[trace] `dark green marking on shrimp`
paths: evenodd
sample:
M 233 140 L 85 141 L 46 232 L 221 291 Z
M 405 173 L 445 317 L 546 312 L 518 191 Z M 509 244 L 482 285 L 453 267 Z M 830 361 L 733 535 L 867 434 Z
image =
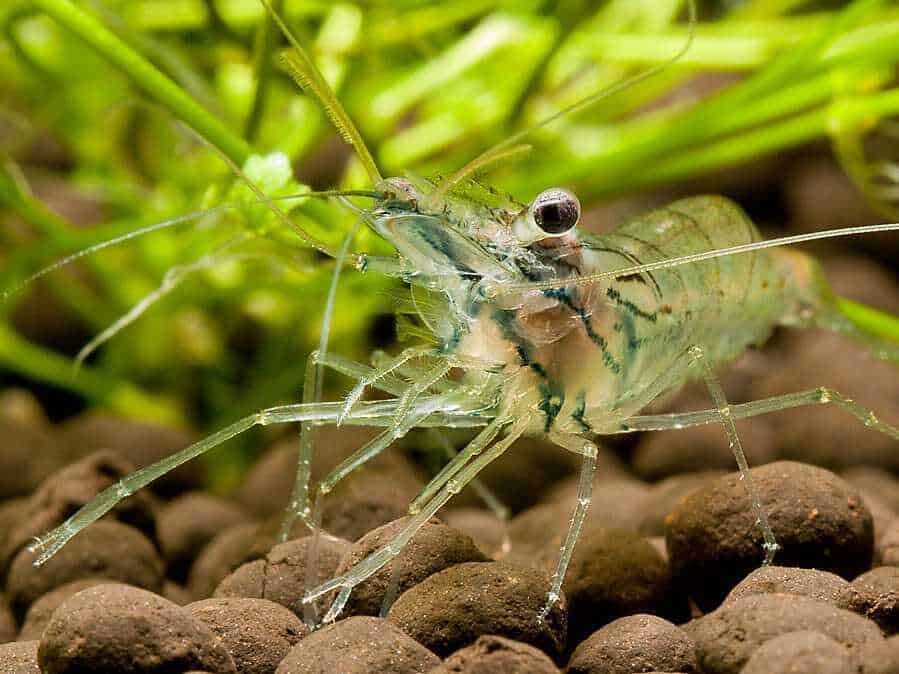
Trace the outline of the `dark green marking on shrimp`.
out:
M 584 418 L 586 409 L 586 392 L 582 390 L 577 394 L 576 401 L 576 406 L 571 414 L 571 418 L 586 432 L 591 433 L 593 432 L 592 427 Z
M 608 343 L 605 337 L 596 332 L 593 326 L 588 313 L 582 306 L 577 306 L 571 298 L 569 290 L 564 288 L 544 290 L 544 295 L 557 300 L 563 303 L 571 309 L 583 324 L 586 333 L 593 343 L 597 345 L 602 352 L 602 361 L 604 365 L 615 374 L 620 374 L 622 370 L 621 365 L 617 362 L 608 349 Z
M 657 312 L 647 312 L 639 307 L 631 301 L 623 298 L 620 293 L 614 287 L 609 287 L 606 292 L 607 297 L 613 301 L 618 306 L 636 316 L 653 323 L 657 322 Z

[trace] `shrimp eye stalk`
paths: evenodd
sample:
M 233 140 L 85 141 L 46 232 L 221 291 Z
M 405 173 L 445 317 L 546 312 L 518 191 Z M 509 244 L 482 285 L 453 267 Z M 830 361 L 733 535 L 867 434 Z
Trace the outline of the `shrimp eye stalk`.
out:
M 553 188 L 540 193 L 530 206 L 530 214 L 535 225 L 546 234 L 550 236 L 559 236 L 568 232 L 576 226 L 580 217 L 581 211 L 580 203 L 575 195 L 563 189 Z

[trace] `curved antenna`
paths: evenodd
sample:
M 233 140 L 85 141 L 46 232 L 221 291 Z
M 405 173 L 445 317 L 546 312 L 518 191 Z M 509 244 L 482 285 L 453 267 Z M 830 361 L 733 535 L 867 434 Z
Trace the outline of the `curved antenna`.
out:
M 228 259 L 240 259 L 239 255 L 229 256 L 222 255 L 225 251 L 253 237 L 244 232 L 244 236 L 235 237 L 213 251 L 191 262 L 171 267 L 165 274 L 160 284 L 154 289 L 144 296 L 127 311 L 93 338 L 79 350 L 74 359 L 73 368 L 76 375 L 85 362 L 94 352 L 136 321 L 152 307 L 179 287 L 191 275 L 212 268 L 215 264 Z
M 66 256 L 31 274 L 18 284 L 0 293 L 0 303 L 19 292 L 27 286 L 46 275 L 82 258 L 112 246 L 158 231 L 164 230 L 204 216 L 210 215 L 237 207 L 232 205 L 222 205 L 210 209 L 189 213 L 143 227 L 93 245 Z
M 105 249 L 151 233 L 167 229 L 207 216 L 227 211 L 239 209 L 246 204 L 237 204 L 231 203 L 174 217 L 136 229 L 98 243 L 61 258 L 33 273 L 11 288 L 0 291 L 0 304 L 21 291 L 27 286 L 48 274 L 80 259 Z M 380 200 L 385 196 L 377 191 L 358 190 L 325 190 L 327 191 L 308 192 L 269 198 L 258 198 L 249 204 L 266 204 L 270 206 L 273 202 L 297 199 L 314 198 L 325 198 L 347 196 L 367 197 Z M 288 224 L 295 230 L 293 225 L 288 219 Z
M 635 75 L 613 84 L 570 105 L 544 119 L 533 126 L 516 133 L 480 154 L 461 168 L 443 180 L 434 193 L 435 197 L 445 195 L 450 189 L 486 166 L 519 154 L 522 148 L 521 141 L 537 130 L 545 127 L 563 117 L 575 113 L 617 93 L 631 87 L 660 73 L 672 66 L 688 52 L 694 40 L 697 20 L 696 0 L 687 0 L 689 19 L 689 32 L 685 42 L 678 52 L 669 59 Z M 514 152 L 510 151 L 510 146 L 514 146 L 519 149 Z
M 306 51 L 300 44 L 277 12 L 273 8 L 268 0 L 260 0 L 292 47 L 294 52 L 288 52 L 281 56 L 281 61 L 290 75 L 302 89 L 315 97 L 342 138 L 352 146 L 364 167 L 373 185 L 377 185 L 383 178 L 373 157 L 354 123 Z

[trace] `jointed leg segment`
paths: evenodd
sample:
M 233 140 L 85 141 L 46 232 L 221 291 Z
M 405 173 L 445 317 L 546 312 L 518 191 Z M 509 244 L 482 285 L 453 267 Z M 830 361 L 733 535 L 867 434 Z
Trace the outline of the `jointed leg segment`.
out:
M 764 539 L 763 546 L 765 553 L 763 564 L 768 565 L 772 563 L 775 554 L 779 547 L 776 541 L 765 511 L 760 501 L 759 495 L 749 474 L 749 467 L 735 426 L 731 408 L 728 404 L 723 390 L 705 358 L 701 347 L 693 346 L 687 351 L 691 364 L 697 367 L 707 387 L 715 405 L 718 418 L 723 427 L 728 439 L 729 446 L 732 451 L 738 465 L 740 476 L 750 500 L 751 506 L 757 518 L 756 523 L 760 528 Z
M 593 481 L 598 451 L 595 444 L 579 436 L 559 433 L 550 433 L 550 440 L 558 445 L 583 456 L 577 492 L 577 501 L 569 523 L 569 526 L 552 579 L 546 602 L 538 617 L 541 621 L 545 620 L 552 608 L 561 596 L 561 590 L 565 575 L 592 498 Z
M 293 489 L 279 532 L 279 540 L 283 542 L 288 539 L 294 522 L 299 518 L 311 526 L 311 514 L 309 491 L 315 424 L 308 422 L 302 424 L 300 430 L 297 472 Z M 304 377 L 303 404 L 313 404 L 317 396 L 317 385 L 322 367 L 329 367 L 340 373 L 362 380 L 372 379 L 375 373 L 373 369 L 338 356 L 328 355 L 322 358 L 318 350 L 308 356 Z M 384 389 L 396 395 L 402 395 L 406 389 L 405 384 L 383 377 L 373 380 L 378 381 Z M 337 420 L 342 421 L 346 411 L 342 408 Z
M 774 537 L 747 473 L 748 468 L 734 424 L 736 420 L 809 405 L 835 405 L 858 419 L 867 427 L 899 440 L 899 428 L 881 420 L 871 411 L 835 390 L 824 387 L 733 405 L 728 405 L 724 395 L 702 355 L 701 349 L 694 347 L 690 352 L 691 363 L 699 367 L 716 404 L 717 408 L 683 413 L 635 416 L 625 420 L 618 432 L 622 433 L 679 429 L 718 422 L 723 424 L 758 518 L 765 539 L 766 563 L 770 563 L 776 548 Z
M 354 588 L 399 555 L 403 548 L 421 527 L 447 502 L 473 479 L 484 467 L 504 453 L 523 433 L 527 425 L 527 419 L 513 425 L 505 436 L 468 463 L 456 471 L 456 477 L 447 480 L 443 487 L 437 492 L 390 542 L 364 559 L 348 572 L 321 585 L 306 595 L 303 602 L 310 602 L 338 588 L 340 592 L 324 618 L 324 622 L 332 622 L 342 610 Z M 506 421 L 496 420 L 490 426 L 504 426 Z M 470 455 L 465 448 L 456 459 Z
M 112 510 L 118 503 L 163 475 L 244 432 L 256 426 L 298 422 L 315 424 L 334 423 L 342 410 L 342 403 L 329 402 L 325 403 L 284 405 L 266 409 L 246 417 L 159 461 L 129 475 L 104 490 L 57 528 L 36 540 L 29 548 L 39 554 L 34 564 L 40 565 L 46 562 L 73 537 L 86 527 Z M 429 395 L 413 406 L 410 414 L 416 413 L 420 405 L 428 408 L 431 414 L 420 422 L 424 426 L 478 427 L 486 425 L 488 421 L 480 414 L 470 414 L 457 403 L 449 406 L 445 410 L 435 409 L 433 397 Z M 344 422 L 360 425 L 392 427 L 398 401 L 394 399 L 359 404 Z
M 861 421 L 865 426 L 899 440 L 899 428 L 881 420 L 871 411 L 859 405 L 853 400 L 830 388 L 820 387 L 799 392 L 787 394 L 730 406 L 732 420 L 739 420 L 803 406 L 833 404 L 851 414 Z M 719 420 L 717 408 L 692 412 L 636 416 L 628 418 L 618 432 L 623 433 L 680 429 L 712 423 Z

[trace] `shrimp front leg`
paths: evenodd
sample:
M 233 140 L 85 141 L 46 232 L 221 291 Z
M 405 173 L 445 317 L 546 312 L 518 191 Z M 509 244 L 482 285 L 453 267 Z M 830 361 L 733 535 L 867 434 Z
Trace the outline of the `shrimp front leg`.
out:
M 299 451 L 296 476 L 290 500 L 282 521 L 278 539 L 283 542 L 288 539 L 294 523 L 298 518 L 311 527 L 311 513 L 309 494 L 309 486 L 315 426 L 313 422 L 301 423 L 299 442 Z M 371 368 L 341 357 L 329 354 L 323 356 L 316 350 L 309 355 L 306 366 L 303 390 L 303 404 L 313 404 L 316 393 L 316 383 L 322 367 L 328 367 L 338 372 L 362 381 L 369 380 L 373 383 L 377 382 L 379 388 L 400 397 L 405 393 L 406 385 L 385 376 L 376 377 L 377 372 Z M 346 413 L 342 410 L 338 423 L 342 421 Z
M 324 622 L 333 622 L 344 608 L 353 589 L 398 556 L 417 531 L 444 505 L 456 494 L 464 488 L 485 467 L 504 453 L 525 432 L 527 425 L 527 417 L 511 426 L 504 437 L 499 440 L 455 472 L 455 478 L 448 480 L 395 537 L 380 549 L 372 553 L 343 575 L 336 577 L 307 593 L 303 600 L 306 604 L 334 590 L 339 589 L 339 593 L 324 618 Z M 497 418 L 487 428 L 500 430 L 508 424 L 508 419 Z M 455 460 L 470 458 L 470 454 L 463 450 Z
M 546 603 L 538 616 L 539 620 L 544 621 L 561 596 L 561 590 L 565 575 L 592 499 L 593 480 L 595 472 L 598 450 L 594 443 L 579 436 L 554 431 L 549 434 L 550 441 L 564 448 L 583 456 L 577 492 L 577 501 L 569 523 L 569 528 L 562 546 L 555 570 L 552 577 L 550 589 L 548 593 Z
M 39 553 L 34 565 L 40 566 L 47 561 L 78 533 L 113 509 L 118 503 L 168 472 L 254 427 L 296 422 L 316 424 L 334 423 L 342 413 L 342 403 L 328 402 L 324 403 L 284 405 L 265 409 L 243 418 L 189 446 L 125 477 L 101 492 L 55 529 L 36 539 L 29 549 Z M 435 402 L 435 396 L 424 398 L 420 403 L 428 408 L 430 415 L 420 423 L 425 426 L 481 427 L 488 423 L 482 413 L 474 414 L 456 404 L 443 410 Z M 393 399 L 359 404 L 344 421 L 356 425 L 392 427 L 399 400 Z

